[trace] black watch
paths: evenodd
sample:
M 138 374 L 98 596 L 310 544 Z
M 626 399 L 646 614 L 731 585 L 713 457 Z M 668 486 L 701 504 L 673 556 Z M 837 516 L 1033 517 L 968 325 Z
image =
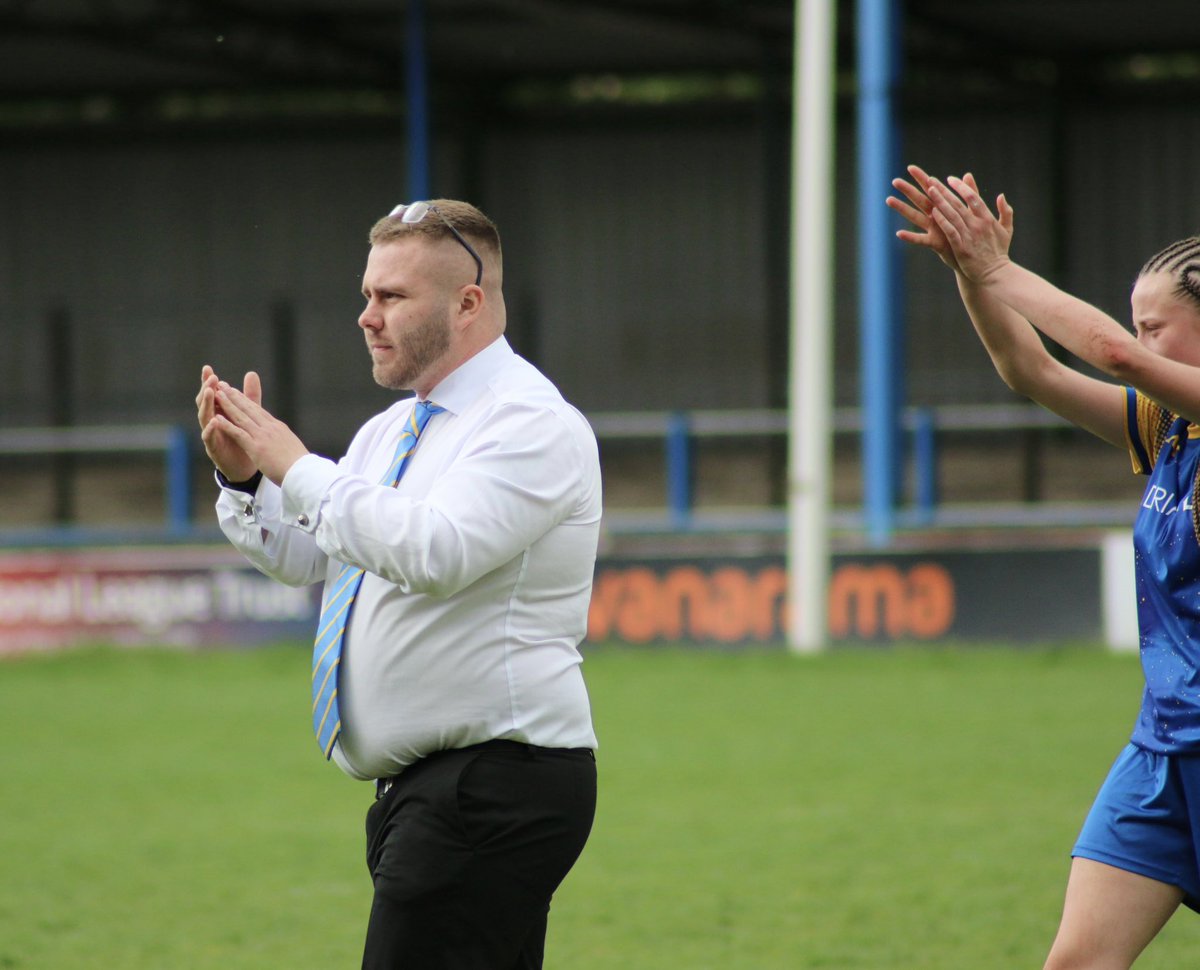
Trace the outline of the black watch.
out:
M 216 476 L 218 481 L 222 486 L 247 493 L 252 495 L 255 494 L 263 476 L 261 471 L 256 472 L 250 479 L 240 482 L 232 482 L 218 469 L 216 469 Z

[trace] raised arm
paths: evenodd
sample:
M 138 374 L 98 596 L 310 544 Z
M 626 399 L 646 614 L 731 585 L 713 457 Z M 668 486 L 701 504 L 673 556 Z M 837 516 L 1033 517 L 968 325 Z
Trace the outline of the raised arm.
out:
M 934 180 L 928 191 L 934 206 L 934 219 L 950 244 L 963 273 L 977 285 L 1028 319 L 1038 330 L 1096 368 L 1124 384 L 1131 385 L 1172 412 L 1200 422 L 1200 367 L 1184 362 L 1178 353 L 1155 349 L 1152 340 L 1144 342 L 1103 311 L 1071 295 L 1011 260 L 997 219 L 988 210 L 971 184 L 951 177 L 946 185 Z M 1193 335 L 1190 359 L 1197 359 L 1197 341 Z
M 1064 365 L 1050 354 L 1028 319 L 964 271 L 957 253 L 935 215 L 931 192 L 936 192 L 936 181 L 915 164 L 907 168 L 912 181 L 894 179 L 893 186 L 905 198 L 889 197 L 886 203 L 914 226 L 896 233 L 904 242 L 932 250 L 955 274 L 960 296 L 975 329 L 1001 378 L 1009 387 L 1117 447 L 1125 448 L 1123 393 L 1119 387 L 1089 377 Z M 1003 196 L 997 198 L 996 244 L 1005 250 L 1012 235 L 1013 211 Z M 968 173 L 964 180 L 979 197 L 974 178 Z

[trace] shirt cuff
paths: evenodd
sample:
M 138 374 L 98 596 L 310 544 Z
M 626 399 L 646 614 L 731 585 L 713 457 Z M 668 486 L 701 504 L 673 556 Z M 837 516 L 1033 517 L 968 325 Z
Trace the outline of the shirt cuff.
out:
M 235 513 L 246 528 L 257 526 L 262 518 L 262 510 L 258 500 L 258 493 L 262 480 L 261 473 L 244 483 L 232 483 L 218 470 L 214 469 L 214 477 L 221 489 L 217 504 L 218 509 L 225 508 Z M 254 488 L 250 489 L 252 483 Z
M 313 534 L 317 528 L 321 506 L 339 473 L 337 465 L 330 460 L 310 453 L 297 460 L 288 471 L 282 483 L 282 523 Z

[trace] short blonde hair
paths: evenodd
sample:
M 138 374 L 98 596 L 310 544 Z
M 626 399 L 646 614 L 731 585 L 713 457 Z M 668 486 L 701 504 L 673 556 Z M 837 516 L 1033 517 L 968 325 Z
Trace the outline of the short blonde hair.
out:
M 426 201 L 433 209 L 417 223 L 404 223 L 399 215 L 389 215 L 378 220 L 371 228 L 368 239 L 372 246 L 396 241 L 413 236 L 454 239 L 448 224 L 464 236 L 480 253 L 481 257 L 488 255 L 499 265 L 501 261 L 501 243 L 497 227 L 483 212 L 469 203 L 457 200 L 439 198 Z

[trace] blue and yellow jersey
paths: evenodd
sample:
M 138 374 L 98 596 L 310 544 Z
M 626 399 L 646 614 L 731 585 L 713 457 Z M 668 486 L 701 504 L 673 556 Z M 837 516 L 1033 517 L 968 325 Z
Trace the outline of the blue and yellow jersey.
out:
M 1131 738 L 1134 744 L 1159 753 L 1200 753 L 1200 526 L 1197 472 L 1200 461 L 1200 427 L 1176 416 L 1132 388 L 1127 388 L 1126 430 L 1134 472 L 1150 476 L 1134 527 L 1135 570 L 1141 658 L 1146 684 L 1142 707 Z

